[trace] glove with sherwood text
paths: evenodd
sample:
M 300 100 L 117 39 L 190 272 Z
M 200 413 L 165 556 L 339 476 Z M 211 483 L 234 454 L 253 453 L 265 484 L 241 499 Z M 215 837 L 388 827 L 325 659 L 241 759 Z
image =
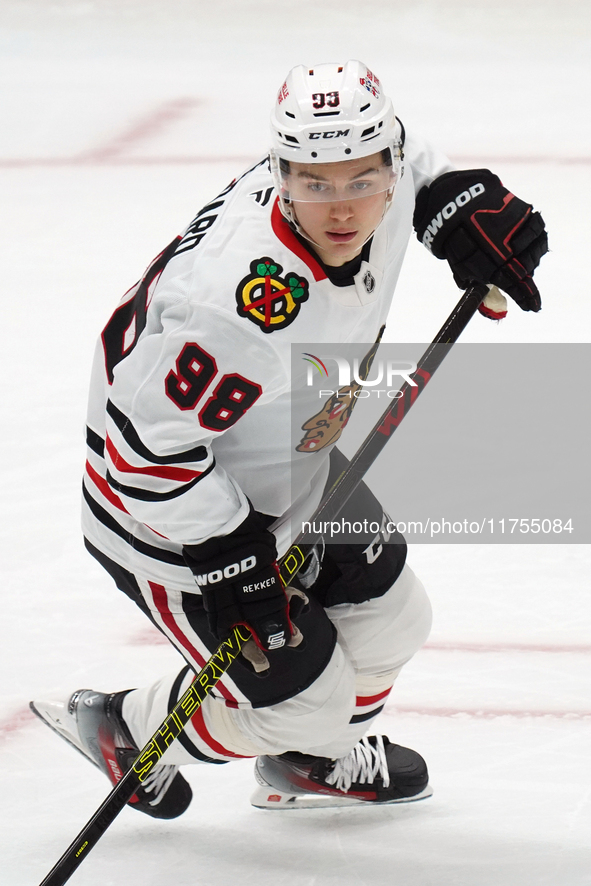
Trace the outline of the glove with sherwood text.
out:
M 540 311 L 541 298 L 531 275 L 548 249 L 548 240 L 542 215 L 504 188 L 499 178 L 487 169 L 453 171 L 443 174 L 417 194 L 413 223 L 417 237 L 436 257 L 448 261 L 458 287 L 465 289 L 473 282 L 493 284 L 503 290 L 525 311 Z
M 300 610 L 309 601 L 301 591 L 284 587 L 279 574 L 274 534 L 266 529 L 264 519 L 252 508 L 250 514 L 236 530 L 227 536 L 212 538 L 200 544 L 183 546 L 184 559 L 193 572 L 198 587 L 202 595 L 211 633 L 221 641 L 229 636 L 235 625 L 246 625 L 253 638 L 245 644 L 242 652 L 258 674 L 266 670 L 270 666 L 265 654 L 286 646 L 298 647 L 304 638 L 290 616 L 290 599 L 298 600 Z

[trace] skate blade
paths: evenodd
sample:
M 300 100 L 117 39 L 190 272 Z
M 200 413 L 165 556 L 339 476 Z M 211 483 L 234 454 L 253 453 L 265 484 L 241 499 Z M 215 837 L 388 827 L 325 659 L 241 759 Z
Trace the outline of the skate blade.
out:
M 100 769 L 81 742 L 74 718 L 68 711 L 67 703 L 47 701 L 31 701 L 29 705 L 32 712 L 47 726 L 87 759 Z
M 410 797 L 381 801 L 366 801 L 348 795 L 312 794 L 292 794 L 279 791 L 270 786 L 260 786 L 255 790 L 250 799 L 251 805 L 257 808 L 277 810 L 327 808 L 363 806 L 389 805 L 415 802 L 430 797 L 434 792 L 428 784 L 420 793 Z

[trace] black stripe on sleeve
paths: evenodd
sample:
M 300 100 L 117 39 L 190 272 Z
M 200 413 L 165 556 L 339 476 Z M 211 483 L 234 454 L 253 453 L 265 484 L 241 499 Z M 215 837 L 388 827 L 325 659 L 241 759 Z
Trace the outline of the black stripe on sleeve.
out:
M 354 715 L 350 720 L 348 724 L 354 724 L 369 720 L 375 717 L 384 707 L 384 705 L 382 705 L 377 708 L 363 714 Z
M 177 566 L 188 568 L 183 557 L 169 550 L 159 548 L 142 541 L 123 528 L 110 514 L 95 501 L 83 483 L 83 495 L 91 511 L 98 521 L 132 547 L 140 553 L 151 558 Z
M 86 441 L 89 448 L 102 458 L 104 458 L 105 441 L 97 433 L 87 426 L 86 429 Z
M 107 412 L 112 418 L 125 440 L 132 449 L 144 459 L 160 465 L 201 461 L 207 458 L 207 448 L 201 445 L 187 451 L 166 456 L 159 456 L 149 450 L 142 441 L 130 420 L 109 399 L 106 406 Z
M 187 492 L 191 489 L 214 469 L 216 464 L 215 458 L 211 465 L 197 477 L 190 482 L 168 492 L 159 493 L 151 490 L 143 489 L 137 487 L 124 485 L 115 480 L 109 472 L 106 473 L 106 479 L 110 487 L 122 494 L 138 500 L 154 502 L 171 500 L 180 496 Z

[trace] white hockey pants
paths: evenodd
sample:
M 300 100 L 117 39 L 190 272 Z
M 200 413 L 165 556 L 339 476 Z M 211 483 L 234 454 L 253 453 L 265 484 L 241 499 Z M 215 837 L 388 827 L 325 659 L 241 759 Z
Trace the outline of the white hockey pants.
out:
M 340 604 L 324 610 L 337 629 L 337 641 L 331 658 L 318 677 L 304 690 L 283 701 L 264 707 L 253 707 L 232 679 L 232 666 L 218 686 L 216 695 L 207 697 L 186 728 L 181 740 L 177 740 L 166 753 L 164 762 L 180 765 L 208 760 L 226 761 L 238 758 L 295 751 L 334 758 L 346 755 L 362 737 L 384 705 L 398 672 L 427 639 L 431 624 L 431 609 L 423 585 L 406 565 L 395 583 L 384 595 L 365 602 Z M 146 687 L 131 691 L 123 701 L 123 716 L 138 746 L 142 747 L 157 729 L 195 675 L 186 667 Z M 180 605 L 181 592 L 138 579 L 142 594 L 155 620 L 197 672 L 211 655 L 198 635 L 192 629 Z

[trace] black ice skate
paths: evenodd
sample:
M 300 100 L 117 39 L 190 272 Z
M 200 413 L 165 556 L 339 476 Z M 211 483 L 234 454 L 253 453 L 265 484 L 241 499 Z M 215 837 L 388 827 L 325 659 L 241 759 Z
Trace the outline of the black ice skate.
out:
M 389 804 L 420 800 L 431 795 L 432 791 L 428 784 L 428 773 L 426 764 L 422 757 L 413 750 L 390 743 L 386 736 L 370 736 L 362 739 L 347 756 L 335 760 L 292 752 L 277 756 L 258 756 L 255 767 L 255 776 L 260 785 L 251 798 L 252 805 L 259 808 L 278 809 L 309 808 L 371 804 Z
M 40 719 L 105 773 L 113 784 L 117 783 L 131 766 L 140 751 L 131 736 L 121 715 L 121 707 L 126 691 L 108 695 L 90 690 L 77 690 L 67 702 L 50 702 L 32 701 L 29 707 Z M 192 792 L 188 783 L 173 765 L 159 765 L 154 767 L 128 803 L 133 808 L 159 819 L 172 819 L 182 814 L 191 802 Z

